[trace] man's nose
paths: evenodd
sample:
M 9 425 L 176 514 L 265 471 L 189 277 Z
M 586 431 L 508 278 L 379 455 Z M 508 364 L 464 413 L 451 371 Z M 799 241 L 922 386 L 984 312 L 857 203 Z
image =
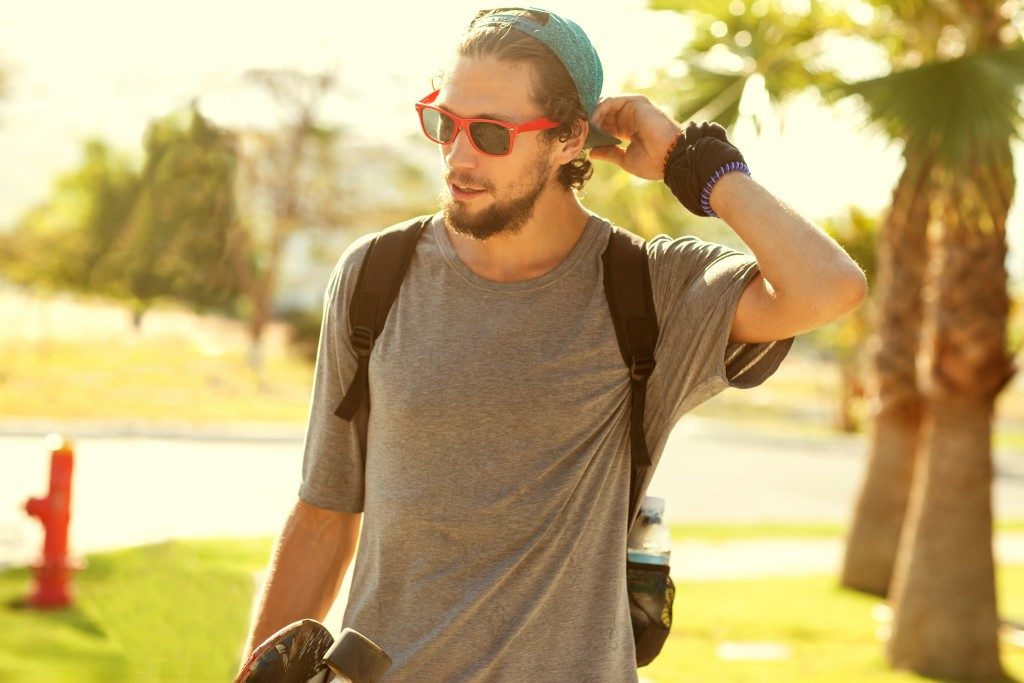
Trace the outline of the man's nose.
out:
M 465 168 L 476 166 L 478 152 L 472 144 L 468 130 L 460 128 L 457 132 L 452 141 L 442 146 L 444 159 L 448 167 L 452 168 L 456 167 Z

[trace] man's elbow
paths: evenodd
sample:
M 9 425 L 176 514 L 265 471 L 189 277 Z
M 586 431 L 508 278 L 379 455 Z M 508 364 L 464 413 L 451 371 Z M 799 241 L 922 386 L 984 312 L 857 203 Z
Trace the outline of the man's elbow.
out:
M 828 315 L 828 321 L 834 320 L 844 316 L 854 311 L 861 305 L 868 295 L 868 283 L 864 272 L 855 262 L 851 261 L 837 270 L 828 287 L 822 290 L 828 292 L 826 308 Z
M 841 318 L 857 309 L 863 302 L 868 293 L 867 280 L 862 270 L 852 260 L 849 265 L 844 264 L 821 279 L 816 286 L 806 293 L 801 302 L 790 308 L 794 319 L 800 319 L 798 326 L 802 333 L 821 327 Z

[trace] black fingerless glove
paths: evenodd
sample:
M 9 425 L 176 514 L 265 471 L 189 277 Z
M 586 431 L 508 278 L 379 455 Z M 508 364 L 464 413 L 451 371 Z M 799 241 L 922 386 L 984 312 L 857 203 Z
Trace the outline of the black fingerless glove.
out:
M 733 170 L 751 174 L 740 151 L 728 141 L 725 129 L 715 122 L 698 124 L 690 122 L 673 143 L 666 156 L 664 168 L 664 181 L 675 196 L 689 211 L 699 216 L 716 216 L 709 203 L 710 191 L 721 177 Z

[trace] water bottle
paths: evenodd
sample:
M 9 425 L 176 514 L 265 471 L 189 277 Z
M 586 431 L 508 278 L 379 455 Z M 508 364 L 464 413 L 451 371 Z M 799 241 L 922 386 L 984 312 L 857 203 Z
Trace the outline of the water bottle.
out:
M 637 520 L 627 539 L 627 555 L 630 562 L 661 565 L 668 565 L 671 552 L 671 536 L 668 528 L 664 521 L 665 500 L 663 498 L 647 496 L 642 503 Z

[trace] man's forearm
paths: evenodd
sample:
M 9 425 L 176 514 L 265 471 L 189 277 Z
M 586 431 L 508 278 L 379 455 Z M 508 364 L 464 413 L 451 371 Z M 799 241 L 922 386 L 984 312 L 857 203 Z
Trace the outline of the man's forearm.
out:
M 710 196 L 710 204 L 717 215 L 729 225 L 753 252 L 763 276 L 770 284 L 780 301 L 789 299 L 801 306 L 834 307 L 839 314 L 850 301 L 860 301 L 866 284 L 861 269 L 832 238 L 784 204 L 751 178 L 742 173 L 735 172 L 724 175 L 714 187 Z
M 285 625 L 303 618 L 323 619 L 337 595 L 346 570 L 355 551 L 358 538 L 360 513 L 343 513 L 320 509 L 299 501 L 288 518 L 274 551 L 267 573 L 259 606 L 253 621 L 243 657 L 247 655 L 261 642 Z

